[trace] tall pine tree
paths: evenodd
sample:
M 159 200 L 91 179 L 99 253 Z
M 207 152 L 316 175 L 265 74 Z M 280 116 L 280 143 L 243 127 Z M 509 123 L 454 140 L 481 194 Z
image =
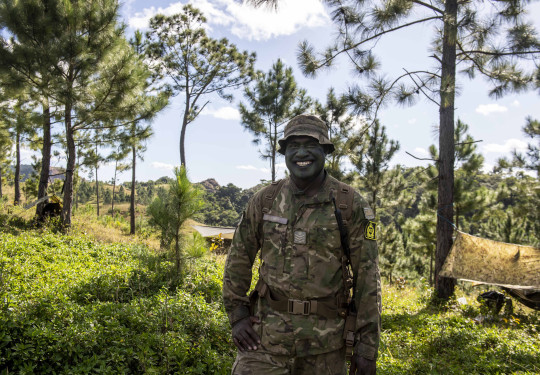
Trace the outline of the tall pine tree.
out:
M 329 137 L 335 148 L 334 152 L 327 156 L 325 168 L 328 173 L 339 180 L 346 182 L 350 182 L 345 169 L 345 163 L 350 160 L 351 153 L 358 145 L 360 138 L 357 134 L 366 124 L 359 118 L 356 118 L 348 113 L 348 100 L 346 95 L 336 96 L 334 89 L 332 88 L 327 92 L 326 102 L 324 105 L 318 102 L 315 103 L 315 109 L 316 113 L 326 124 L 329 130 Z
M 312 103 L 305 90 L 297 88 L 296 82 L 293 75 L 292 68 L 287 68 L 279 58 L 267 73 L 259 72 L 252 87 L 247 86 L 243 92 L 248 104 L 240 103 L 239 107 L 244 128 L 254 135 L 254 143 L 259 144 L 264 140 L 264 148 L 259 152 L 262 158 L 270 161 L 272 182 L 276 180 L 276 164 L 278 141 L 282 136 L 285 123 L 293 117 L 306 111 Z
M 188 125 L 194 121 L 209 102 L 212 95 L 216 95 L 227 100 L 232 100 L 231 90 L 245 85 L 253 78 L 254 70 L 255 54 L 250 54 L 246 51 L 240 52 L 236 46 L 224 38 L 219 40 L 208 37 L 204 28 L 206 20 L 201 11 L 190 5 L 184 5 L 181 13 L 170 16 L 158 14 L 150 20 L 150 31 L 146 34 L 149 42 L 147 51 L 152 63 L 152 67 L 164 78 L 170 81 L 169 89 L 176 95 L 181 94 L 185 97 L 179 144 L 181 165 L 186 165 L 185 148 L 186 129 Z

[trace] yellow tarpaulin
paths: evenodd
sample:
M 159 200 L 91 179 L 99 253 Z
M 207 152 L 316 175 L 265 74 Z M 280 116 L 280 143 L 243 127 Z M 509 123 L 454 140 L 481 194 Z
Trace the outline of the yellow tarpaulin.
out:
M 441 271 L 441 276 L 496 285 L 516 289 L 540 289 L 540 249 L 529 246 L 515 245 L 476 237 L 457 231 L 457 236 Z

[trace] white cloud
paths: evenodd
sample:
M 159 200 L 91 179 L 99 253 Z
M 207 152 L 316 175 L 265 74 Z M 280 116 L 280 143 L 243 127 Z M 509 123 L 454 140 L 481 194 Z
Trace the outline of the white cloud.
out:
M 222 107 L 217 109 L 217 110 L 205 108 L 202 113 L 202 115 L 210 115 L 214 117 L 219 119 L 230 120 L 240 120 L 241 117 L 239 112 L 236 108 L 228 106 L 226 107 Z
M 227 5 L 227 9 L 235 19 L 235 21 L 231 28 L 231 32 L 241 38 L 251 40 L 267 40 L 274 37 L 285 35 L 292 35 L 302 28 L 306 27 L 308 28 L 324 26 L 329 24 L 330 20 L 322 4 L 319 0 L 284 0 L 279 3 L 277 12 L 264 7 L 256 8 L 238 3 L 234 0 L 226 0 Z
M 408 120 L 408 124 L 414 124 L 418 121 L 417 120 L 416 118 L 411 118 L 413 119 Z
M 203 12 L 207 19 L 208 26 L 221 26 L 228 27 L 231 33 L 243 39 L 262 41 L 280 36 L 293 34 L 303 28 L 309 28 L 330 25 L 330 19 L 323 6 L 319 0 L 285 0 L 281 1 L 276 11 L 263 6 L 258 8 L 233 0 L 189 0 L 192 4 Z M 158 13 L 170 15 L 180 12 L 184 4 L 176 2 L 165 8 L 150 7 L 136 13 L 128 19 L 127 23 L 134 28 L 144 29 L 148 27 L 149 19 Z
M 525 151 L 527 148 L 527 143 L 518 139 L 512 138 L 507 140 L 504 144 L 488 144 L 483 146 L 483 151 L 486 153 L 509 153 L 516 149 L 519 152 Z
M 181 12 L 182 8 L 185 5 L 180 2 L 172 3 L 167 7 L 165 8 L 159 7 L 157 8 L 153 6 L 149 8 L 146 8 L 141 11 L 136 13 L 128 19 L 127 23 L 128 23 L 130 27 L 137 29 L 144 29 L 148 28 L 150 19 L 157 14 L 163 14 L 169 16 Z
M 517 107 L 521 106 L 520 105 L 520 102 L 518 100 L 514 100 L 512 103 L 512 106 Z
M 418 154 L 419 154 L 419 156 L 429 156 L 429 152 L 425 149 L 420 147 L 416 147 L 414 150 L 415 153 Z M 417 156 L 418 156 L 418 155 L 414 155 Z
M 507 112 L 508 108 L 495 103 L 491 103 L 493 104 L 484 104 L 480 105 L 476 108 L 476 112 L 486 116 L 490 115 L 492 113 L 498 113 Z
M 172 170 L 174 169 L 174 165 L 160 162 L 152 162 L 152 166 L 157 169 L 166 170 Z
M 238 169 L 252 171 L 256 171 L 264 173 L 270 173 L 270 169 L 266 168 L 259 168 L 252 165 L 240 165 L 235 167 Z M 278 166 L 276 163 L 276 167 Z
M 245 170 L 258 170 L 258 168 L 254 166 L 250 165 L 240 165 L 235 167 L 238 169 Z

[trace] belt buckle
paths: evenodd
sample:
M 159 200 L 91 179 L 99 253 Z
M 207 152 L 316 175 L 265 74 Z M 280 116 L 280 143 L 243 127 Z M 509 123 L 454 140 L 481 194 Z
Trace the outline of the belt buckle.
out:
M 288 313 L 298 315 L 306 315 L 306 316 L 310 314 L 310 301 L 306 301 L 290 299 L 288 301 Z

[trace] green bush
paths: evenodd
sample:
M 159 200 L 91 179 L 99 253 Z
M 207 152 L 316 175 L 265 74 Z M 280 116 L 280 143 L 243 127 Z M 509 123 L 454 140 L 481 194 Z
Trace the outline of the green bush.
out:
M 194 231 L 189 235 L 184 236 L 184 252 L 187 257 L 192 258 L 200 258 L 204 256 L 208 251 L 208 245 L 206 239 L 198 232 Z
M 115 244 L 111 245 L 98 244 L 76 236 L 40 235 L 28 232 L 19 236 L 0 234 L 0 368 L 11 373 L 29 374 L 134 373 L 226 374 L 230 371 L 233 355 L 228 323 L 218 298 L 219 278 L 215 277 L 209 292 L 205 291 L 202 280 L 192 294 L 170 282 L 172 265 L 164 257 L 153 254 L 145 247 Z

